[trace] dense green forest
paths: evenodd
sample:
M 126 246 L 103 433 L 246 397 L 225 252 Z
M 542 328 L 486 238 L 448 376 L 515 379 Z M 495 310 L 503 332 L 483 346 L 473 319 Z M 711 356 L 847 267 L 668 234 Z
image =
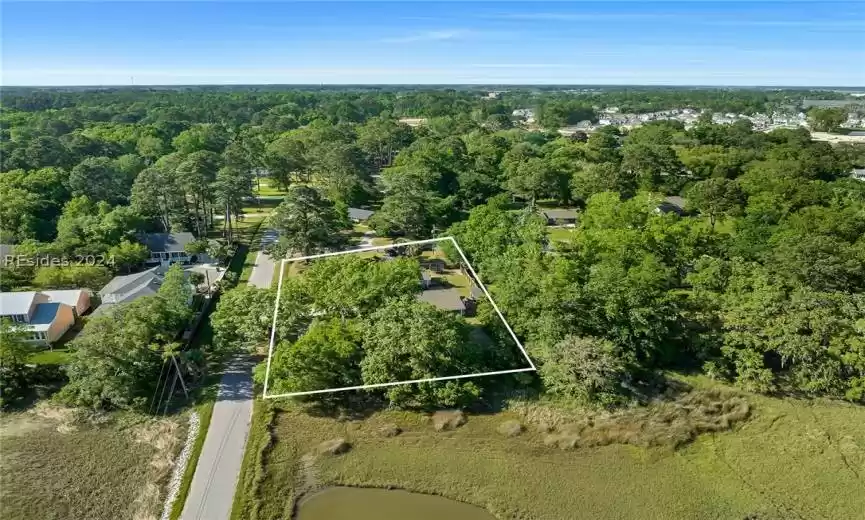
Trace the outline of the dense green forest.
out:
M 865 402 L 865 183 L 849 178 L 852 167 L 865 167 L 865 149 L 811 141 L 807 129 L 754 132 L 747 122 L 718 126 L 706 117 L 689 129 L 676 122 L 651 123 L 624 133 L 613 126 L 571 139 L 550 131 L 522 129 L 509 115 L 516 108 L 536 108 L 542 124 L 594 117 L 595 107 L 616 106 L 637 112 L 682 107 L 722 111 L 763 112 L 810 97 L 839 95 L 804 91 L 631 89 L 578 93 L 515 90 L 487 100 L 478 91 L 443 89 L 287 90 L 263 89 L 110 89 L 102 91 L 14 90 L 4 93 L 0 126 L 0 229 L 3 244 L 15 244 L 17 255 L 107 255 L 113 265 L 56 267 L 5 265 L 0 274 L 4 291 L 40 287 L 93 287 L 139 265 L 147 253 L 134 239 L 142 231 L 188 230 L 200 237 L 217 228 L 229 244 L 261 171 L 289 192 L 270 223 L 282 234 L 275 253 L 310 252 L 334 247 L 348 206 L 377 209 L 370 226 L 381 236 L 417 238 L 452 235 L 461 243 L 515 330 L 539 364 L 540 381 L 548 394 L 603 405 L 626 403 L 652 390 L 665 370 L 698 370 L 760 392 L 790 392 Z M 127 310 L 144 340 L 128 341 L 103 318 L 91 322 L 95 334 L 82 343 L 68 374 L 75 403 L 111 407 L 136 407 L 151 389 L 139 383 L 160 367 L 153 363 L 121 381 L 112 380 L 110 367 L 91 362 L 96 352 L 115 351 L 118 365 L 142 367 L 143 349 L 176 349 L 164 332 L 165 320 L 147 319 L 148 311 L 176 317 L 180 312 L 169 298 L 152 310 L 141 304 Z M 238 349 L 266 338 L 267 330 L 255 312 L 272 303 L 272 290 L 257 296 L 245 288 L 226 292 L 213 318 L 219 341 Z M 578 226 L 563 239 L 554 239 L 538 213 L 541 207 L 578 207 Z M 321 320 L 307 343 L 349 341 L 360 332 L 347 325 Z M 658 211 L 665 196 L 684 196 L 684 213 Z M 399 117 L 424 117 L 427 123 L 414 128 L 399 123 Z M 4 349 L 4 370 L 22 361 Z M 316 217 L 299 229 L 292 214 Z M 435 392 L 419 400 L 434 405 Z M 371 320 L 387 318 L 387 307 Z

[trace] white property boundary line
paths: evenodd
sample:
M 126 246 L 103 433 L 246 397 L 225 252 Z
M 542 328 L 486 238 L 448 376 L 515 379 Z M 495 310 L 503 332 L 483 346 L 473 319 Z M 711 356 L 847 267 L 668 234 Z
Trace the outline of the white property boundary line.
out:
M 502 313 L 485 286 L 469 262 L 463 251 L 452 236 L 438 238 L 405 242 L 381 246 L 377 246 L 285 259 L 280 261 L 280 272 L 266 370 L 264 385 L 263 398 L 274 398 L 291 397 L 345 391 L 387 387 L 420 383 L 471 378 L 536 371 L 535 366 L 524 347 L 504 317 Z M 492 305 L 496 313 L 513 339 L 530 366 L 525 368 L 460 375 L 363 385 L 269 395 L 267 394 L 272 357 L 275 342 L 276 326 L 285 266 L 286 262 L 293 262 L 341 255 L 384 250 L 397 247 L 435 243 L 449 240 L 455 247 L 463 261 Z

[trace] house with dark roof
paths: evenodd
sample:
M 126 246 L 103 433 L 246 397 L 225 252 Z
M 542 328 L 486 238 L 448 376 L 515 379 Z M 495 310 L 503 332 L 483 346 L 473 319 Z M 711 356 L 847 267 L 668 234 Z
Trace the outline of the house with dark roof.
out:
M 578 217 L 576 210 L 566 209 L 548 209 L 542 211 L 542 215 L 547 221 L 547 225 L 575 225 Z
M 59 301 L 52 301 L 50 296 L 42 292 L 27 291 L 29 292 L 8 292 L 0 293 L 0 317 L 7 318 L 14 322 L 24 325 L 28 333 L 26 340 L 35 344 L 47 345 L 56 342 L 75 324 L 75 312 L 72 306 Z
M 367 221 L 374 213 L 374 211 L 364 209 L 348 207 L 348 213 L 349 219 L 353 222 L 358 223 Z
M 143 244 L 150 250 L 150 258 L 144 262 L 149 265 L 169 265 L 175 263 L 187 264 L 192 263 L 211 263 L 212 259 L 205 253 L 194 254 L 190 255 L 186 250 L 186 246 L 197 241 L 191 232 L 178 232 L 176 233 L 152 233 L 143 235 L 142 240 Z
M 677 196 L 668 196 L 658 205 L 655 211 L 658 213 L 675 213 L 681 216 L 687 213 L 686 207 L 687 201 L 683 197 Z

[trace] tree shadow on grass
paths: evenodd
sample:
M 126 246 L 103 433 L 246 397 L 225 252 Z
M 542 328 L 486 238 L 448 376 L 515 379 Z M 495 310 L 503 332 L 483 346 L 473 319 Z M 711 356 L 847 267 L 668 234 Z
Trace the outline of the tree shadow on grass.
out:
M 362 420 L 368 418 L 377 412 L 384 410 L 388 406 L 387 401 L 377 394 L 363 391 L 345 391 L 325 395 L 325 397 L 307 398 L 298 398 L 302 408 L 309 416 L 342 420 Z

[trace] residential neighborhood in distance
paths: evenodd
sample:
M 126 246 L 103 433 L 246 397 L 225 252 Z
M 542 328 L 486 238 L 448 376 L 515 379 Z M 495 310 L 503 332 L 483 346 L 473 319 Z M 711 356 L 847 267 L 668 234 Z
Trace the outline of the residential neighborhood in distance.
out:
M 68 2 L 4 2 L 0 36 L 0 520 L 865 520 L 865 45 L 865 10 L 861 2 L 680 1 L 676 2 Z

